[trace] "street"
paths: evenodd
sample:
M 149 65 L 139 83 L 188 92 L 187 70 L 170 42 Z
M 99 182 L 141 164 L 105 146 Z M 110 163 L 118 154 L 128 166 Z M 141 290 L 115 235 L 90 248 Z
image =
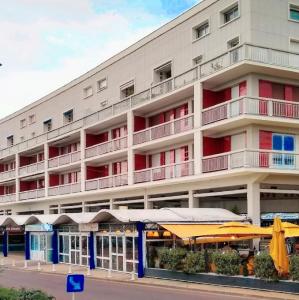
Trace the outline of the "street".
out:
M 167 288 L 151 286 L 140 285 L 132 283 L 123 283 L 87 278 L 85 284 L 85 289 L 84 293 L 75 295 L 77 300 L 116 300 L 120 299 L 125 300 L 133 300 L 137 299 L 148 300 L 180 300 L 184 299 L 193 300 L 214 300 L 218 299 L 225 300 L 235 300 L 256 299 L 252 298 L 239 296 L 227 295 L 197 291 L 182 289 L 182 290 Z M 48 274 L 29 271 L 4 269 L 0 273 L 0 285 L 4 287 L 20 287 L 40 289 L 56 297 L 57 300 L 67 300 L 71 299 L 71 294 L 67 295 L 65 291 L 65 276 L 57 274 Z

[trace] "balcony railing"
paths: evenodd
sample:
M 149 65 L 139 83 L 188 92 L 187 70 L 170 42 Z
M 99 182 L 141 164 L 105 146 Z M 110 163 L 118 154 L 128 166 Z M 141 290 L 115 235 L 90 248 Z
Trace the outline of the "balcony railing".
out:
M 61 185 L 50 187 L 49 187 L 48 191 L 48 195 L 51 196 L 64 195 L 68 194 L 81 192 L 81 183 L 79 182 L 75 183 Z
M 240 168 L 256 168 L 271 169 L 294 170 L 299 170 L 299 155 L 298 153 L 263 150 L 241 150 L 239 151 L 229 152 L 206 157 L 202 161 L 202 171 L 203 173 L 219 171 L 224 170 L 230 170 Z
M 217 122 L 221 120 L 227 119 L 242 115 L 254 115 L 276 117 L 292 119 L 299 119 L 299 103 L 292 102 L 288 101 L 265 98 L 244 97 L 242 98 L 234 99 L 214 106 L 209 108 L 204 109 L 202 113 L 202 124 L 205 125 Z
M 56 129 L 10 147 L 0 150 L 0 158 L 5 157 L 30 148 L 34 147 L 58 136 L 90 125 L 126 111 L 133 107 L 143 104 L 161 95 L 166 94 L 189 84 L 199 79 L 210 75 L 243 61 L 248 61 L 293 69 L 299 69 L 299 54 L 247 44 L 243 44 L 236 48 L 228 51 L 215 58 L 208 61 L 183 73 L 143 91 L 113 105 L 80 119 Z
M 16 194 L 14 193 L 12 194 L 0 195 L 0 203 L 7 202 L 12 202 L 16 201 Z
M 134 183 L 138 183 L 156 181 L 175 178 L 180 178 L 182 177 L 194 175 L 194 161 L 188 161 L 177 164 L 173 164 L 157 167 L 142 170 L 136 171 L 134 173 Z
M 193 119 L 194 119 L 193 115 L 190 115 L 177 119 L 158 125 L 142 130 L 138 132 L 134 133 L 133 140 L 133 144 L 135 145 L 154 140 L 164 137 L 173 135 L 188 131 L 192 129 L 193 129 Z
M 21 192 L 19 193 L 20 197 L 20 200 L 25 200 L 34 199 L 43 198 L 45 195 L 45 190 L 44 188 L 42 189 L 38 189 L 32 190 Z
M 51 168 L 62 166 L 74 163 L 80 161 L 81 157 L 81 152 L 79 151 L 75 151 L 77 152 L 73 152 L 65 154 L 60 156 L 54 157 L 49 159 L 48 163 L 48 167 Z
M 0 181 L 6 181 L 4 180 L 14 179 L 16 175 L 16 172 L 14 168 L 13 170 L 11 170 L 3 172 L 0 173 Z
M 85 150 L 85 157 L 88 158 L 89 158 L 105 154 L 107 153 L 125 149 L 126 147 L 127 149 L 127 136 L 125 137 L 123 137 L 109 141 L 99 144 L 89 147 Z
M 35 163 L 29 165 L 23 166 L 19 168 L 19 175 L 22 176 L 34 173 L 36 173 L 44 171 L 45 166 L 45 162 L 43 161 Z
M 88 191 L 102 189 L 115 187 L 124 186 L 128 184 L 128 175 L 126 174 L 120 174 L 118 175 L 117 175 L 105 177 L 95 179 L 87 180 L 85 184 L 85 188 L 87 192 Z

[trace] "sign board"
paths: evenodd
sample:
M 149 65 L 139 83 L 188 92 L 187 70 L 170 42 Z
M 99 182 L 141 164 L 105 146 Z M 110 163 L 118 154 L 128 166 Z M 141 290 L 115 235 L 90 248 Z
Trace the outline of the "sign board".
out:
M 278 217 L 283 220 L 299 220 L 299 213 L 264 213 L 266 214 L 262 214 L 261 217 L 262 220 L 272 220 L 276 217 Z
M 66 287 L 67 293 L 74 293 L 83 292 L 84 290 L 84 275 L 80 274 L 70 274 L 72 275 L 68 275 L 67 278 Z
M 99 231 L 99 224 L 97 223 L 90 223 L 86 224 L 79 224 L 79 231 L 82 232 L 95 232 Z
M 53 230 L 53 225 L 49 224 L 35 224 L 33 225 L 26 225 L 25 227 L 25 231 L 34 232 L 52 232 Z
M 12 233 L 23 233 L 24 231 L 22 227 L 20 226 L 7 226 L 6 229 L 7 232 Z

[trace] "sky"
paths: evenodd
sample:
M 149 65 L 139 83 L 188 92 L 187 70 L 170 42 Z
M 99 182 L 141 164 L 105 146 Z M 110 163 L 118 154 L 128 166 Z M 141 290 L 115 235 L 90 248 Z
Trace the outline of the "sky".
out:
M 0 64 L 0 77 L 1 99 L 0 118 L 5 116 L 44 96 L 91 69 L 159 27 L 199 2 L 201 0 L 10 0 L 1 2 L 0 17 Z

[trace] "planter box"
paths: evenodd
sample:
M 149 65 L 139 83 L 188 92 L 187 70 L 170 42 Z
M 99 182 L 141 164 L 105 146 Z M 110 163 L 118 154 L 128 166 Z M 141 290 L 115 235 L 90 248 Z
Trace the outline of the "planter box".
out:
M 297 282 L 287 281 L 271 282 L 251 277 L 231 276 L 227 276 L 215 274 L 186 274 L 182 272 L 159 269 L 147 268 L 145 271 L 145 277 L 151 277 L 165 279 L 184 281 L 189 282 L 209 284 L 236 287 L 264 290 L 283 292 L 299 294 L 299 283 Z

